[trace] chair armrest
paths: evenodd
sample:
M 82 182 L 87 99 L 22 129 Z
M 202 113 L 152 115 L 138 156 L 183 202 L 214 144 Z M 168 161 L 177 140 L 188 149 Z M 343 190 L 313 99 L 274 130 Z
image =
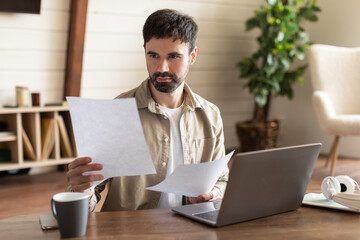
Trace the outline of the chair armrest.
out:
M 314 107 L 316 112 L 317 112 L 318 116 L 320 119 L 320 121 L 323 120 L 327 121 L 325 120 L 332 118 L 336 116 L 336 113 L 331 100 L 327 94 L 325 92 L 321 91 L 315 91 L 313 94 L 313 99 L 312 97 Z

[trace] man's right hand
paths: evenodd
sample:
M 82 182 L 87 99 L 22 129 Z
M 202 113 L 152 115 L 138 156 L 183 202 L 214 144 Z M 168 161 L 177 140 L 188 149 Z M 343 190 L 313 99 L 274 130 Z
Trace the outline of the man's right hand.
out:
M 102 170 L 103 166 L 102 164 L 91 164 L 92 159 L 89 157 L 82 157 L 76 159 L 69 164 L 68 167 L 67 177 L 68 181 L 72 188 L 74 192 L 82 192 L 87 193 L 92 196 L 92 192 L 89 188 L 93 185 L 93 181 L 100 181 L 104 179 L 104 176 L 101 174 L 91 173 L 87 175 L 84 175 L 85 172 L 89 172 Z

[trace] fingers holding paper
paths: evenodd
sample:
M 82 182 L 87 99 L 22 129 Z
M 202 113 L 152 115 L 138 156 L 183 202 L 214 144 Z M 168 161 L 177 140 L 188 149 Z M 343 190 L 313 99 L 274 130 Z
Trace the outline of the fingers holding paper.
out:
M 83 192 L 91 194 L 90 188 L 93 184 L 94 181 L 99 181 L 104 179 L 104 176 L 101 174 L 97 174 L 92 172 L 102 170 L 103 166 L 102 164 L 93 164 L 91 163 L 92 159 L 89 157 L 80 157 L 71 162 L 68 166 L 67 179 L 73 190 L 73 191 L 78 192 Z M 84 174 L 84 173 L 88 173 L 89 174 Z
M 212 201 L 221 200 L 221 196 L 220 192 L 217 188 L 213 188 L 209 193 L 199 195 L 198 197 L 189 197 L 189 201 L 192 203 L 199 203 L 203 202 Z

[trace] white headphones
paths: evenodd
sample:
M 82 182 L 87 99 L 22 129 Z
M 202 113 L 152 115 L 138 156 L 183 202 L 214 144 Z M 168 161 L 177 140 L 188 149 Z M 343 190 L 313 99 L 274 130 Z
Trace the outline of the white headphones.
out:
M 333 177 L 329 176 L 324 179 L 321 185 L 321 189 L 324 196 L 329 200 L 333 200 L 334 195 L 338 193 L 344 193 L 353 194 L 356 189 L 356 186 L 359 190 L 359 186 L 357 182 L 348 176 L 343 175 L 339 175 L 341 176 Z
M 341 176 L 333 177 L 329 176 L 324 179 L 321 185 L 321 189 L 323 194 L 328 200 L 336 202 L 351 208 L 360 209 L 360 193 L 355 193 L 360 190 L 358 183 L 354 180 L 348 176 L 342 175 Z

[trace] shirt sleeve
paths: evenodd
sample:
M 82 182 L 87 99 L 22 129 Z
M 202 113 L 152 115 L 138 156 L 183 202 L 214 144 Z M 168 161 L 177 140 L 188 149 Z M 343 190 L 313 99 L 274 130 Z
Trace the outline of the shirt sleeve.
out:
M 93 208 L 91 211 L 94 211 L 97 203 L 100 201 L 101 197 L 101 193 L 105 188 L 108 181 L 108 179 L 106 179 L 106 180 L 97 185 L 94 189 L 94 195 L 93 193 L 91 201 L 93 202 L 89 202 L 89 209 L 91 204 L 92 204 Z
M 214 160 L 221 158 L 226 155 L 225 154 L 224 136 L 223 129 L 223 125 L 221 116 L 219 110 L 218 111 L 218 122 L 216 130 L 216 143 L 213 156 L 214 156 Z M 229 170 L 227 165 L 226 167 L 223 171 L 216 184 L 215 183 L 215 188 L 216 188 L 220 191 L 221 199 L 224 195 L 225 190 L 227 185 Z
M 106 180 L 102 182 L 94 188 L 94 191 L 92 195 L 89 199 L 89 212 L 93 212 L 95 209 L 98 202 L 100 201 L 101 197 L 101 193 L 105 188 L 106 184 L 108 180 Z M 70 184 L 66 189 L 65 191 L 68 192 L 74 192 Z

